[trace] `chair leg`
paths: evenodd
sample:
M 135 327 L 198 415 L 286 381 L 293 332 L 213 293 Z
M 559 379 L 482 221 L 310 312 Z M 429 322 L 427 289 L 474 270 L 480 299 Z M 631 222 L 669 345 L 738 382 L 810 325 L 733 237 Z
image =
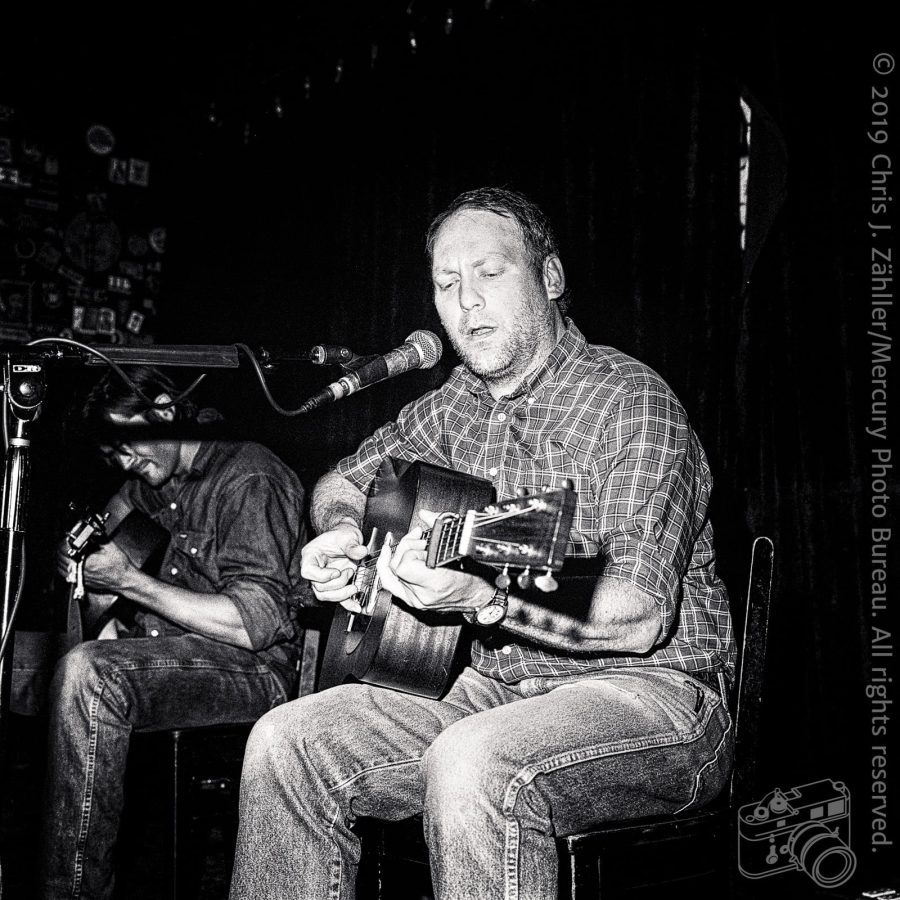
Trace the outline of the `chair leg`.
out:
M 172 900 L 187 900 L 196 896 L 198 885 L 198 855 L 200 849 L 194 825 L 192 806 L 190 801 L 191 775 L 193 760 L 189 757 L 192 751 L 184 735 L 178 730 L 172 732 L 172 755 L 171 760 L 172 782 L 172 808 L 170 816 L 171 850 L 170 860 L 172 868 L 170 885 Z
M 171 761 L 172 781 L 172 806 L 170 822 L 170 829 L 172 845 L 170 858 L 172 867 L 171 878 L 171 892 L 172 900 L 179 900 L 187 896 L 184 870 L 186 862 L 187 849 L 184 844 L 185 833 L 188 829 L 188 824 L 185 820 L 185 798 L 184 772 L 185 768 L 182 756 L 182 734 L 175 730 L 172 734 L 172 757 Z

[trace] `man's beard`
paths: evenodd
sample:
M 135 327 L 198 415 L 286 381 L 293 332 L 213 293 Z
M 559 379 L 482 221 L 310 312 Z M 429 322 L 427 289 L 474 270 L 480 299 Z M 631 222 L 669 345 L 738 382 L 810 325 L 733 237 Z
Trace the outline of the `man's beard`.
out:
M 501 382 L 525 375 L 531 367 L 543 341 L 549 340 L 550 346 L 555 345 L 554 326 L 554 306 L 546 302 L 531 300 L 514 318 L 499 347 L 491 350 L 489 359 L 483 358 L 484 354 L 472 349 L 458 333 L 447 333 L 451 343 L 465 366 L 487 384 Z

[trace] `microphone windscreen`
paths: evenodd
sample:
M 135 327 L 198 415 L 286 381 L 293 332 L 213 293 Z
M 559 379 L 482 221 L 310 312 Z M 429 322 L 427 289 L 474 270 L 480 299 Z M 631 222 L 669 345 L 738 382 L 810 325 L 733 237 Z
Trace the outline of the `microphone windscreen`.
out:
M 416 330 L 406 338 L 405 343 L 411 343 L 419 350 L 422 360 L 420 368 L 427 369 L 434 367 L 442 356 L 443 348 L 440 338 L 435 334 L 427 330 Z

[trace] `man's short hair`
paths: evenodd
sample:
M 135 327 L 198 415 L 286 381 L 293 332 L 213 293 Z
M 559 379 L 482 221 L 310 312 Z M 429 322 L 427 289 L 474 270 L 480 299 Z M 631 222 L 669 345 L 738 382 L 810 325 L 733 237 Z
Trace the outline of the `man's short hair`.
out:
M 515 221 L 519 228 L 529 262 L 536 276 L 542 279 L 546 258 L 559 255 L 557 241 L 551 224 L 541 209 L 523 194 L 506 188 L 482 187 L 461 193 L 432 222 L 426 235 L 426 252 L 432 262 L 434 246 L 439 230 L 452 215 L 461 210 L 470 209 L 487 211 Z M 563 312 L 569 301 L 568 289 L 556 301 Z
M 108 433 L 112 427 L 108 417 L 113 413 L 128 417 L 145 413 L 149 423 L 162 422 L 161 412 L 152 405 L 161 393 L 175 398 L 181 391 L 169 377 L 159 370 L 150 366 L 134 366 L 125 370 L 134 387 L 130 386 L 116 371 L 108 371 L 93 388 L 89 394 L 82 409 L 82 418 L 89 431 L 99 437 Z M 175 423 L 193 423 L 197 416 L 197 407 L 188 397 L 173 403 Z

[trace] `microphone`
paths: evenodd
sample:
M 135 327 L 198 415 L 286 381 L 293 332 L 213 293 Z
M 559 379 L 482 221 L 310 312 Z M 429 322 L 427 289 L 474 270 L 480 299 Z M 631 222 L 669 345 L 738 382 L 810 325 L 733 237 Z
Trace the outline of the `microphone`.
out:
M 353 351 L 346 347 L 338 345 L 314 345 L 308 353 L 308 357 L 311 362 L 316 365 L 322 365 L 339 363 L 344 364 L 349 363 L 357 357 Z
M 301 408 L 304 412 L 308 412 L 328 403 L 336 401 L 371 385 L 413 369 L 434 367 L 441 357 L 443 348 L 440 340 L 434 333 L 424 330 L 416 330 L 408 336 L 401 346 L 382 355 L 350 372 L 337 381 L 333 382 L 303 403 Z

